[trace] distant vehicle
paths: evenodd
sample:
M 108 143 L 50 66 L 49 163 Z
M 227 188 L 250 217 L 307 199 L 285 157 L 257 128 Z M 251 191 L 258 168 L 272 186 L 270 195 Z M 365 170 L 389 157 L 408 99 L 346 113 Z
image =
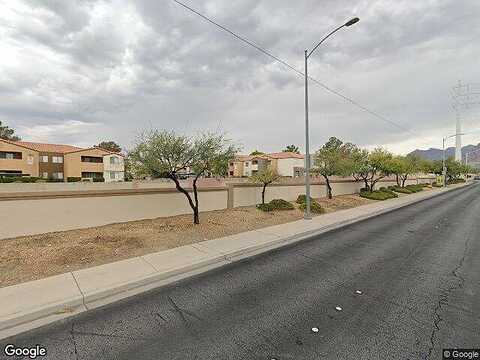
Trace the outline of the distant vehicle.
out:
M 476 181 L 480 181 L 480 176 L 476 175 L 478 176 L 474 176 L 474 180 Z

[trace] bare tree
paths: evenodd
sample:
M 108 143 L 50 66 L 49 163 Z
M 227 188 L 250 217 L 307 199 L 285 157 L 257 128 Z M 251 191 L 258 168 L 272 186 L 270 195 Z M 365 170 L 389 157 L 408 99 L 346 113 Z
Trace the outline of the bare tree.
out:
M 128 159 L 132 173 L 136 177 L 150 176 L 155 177 L 165 177 L 171 179 L 175 184 L 177 190 L 185 195 L 193 212 L 193 224 L 200 224 L 199 216 L 198 181 L 202 176 L 225 176 L 228 169 L 228 164 L 234 157 L 239 148 L 235 145 L 222 134 L 207 133 L 192 137 L 177 134 L 172 131 L 161 131 L 155 130 L 142 135 L 136 146 L 128 155 Z M 185 186 L 180 182 L 179 174 L 187 171 L 194 176 L 192 185 L 193 197 Z

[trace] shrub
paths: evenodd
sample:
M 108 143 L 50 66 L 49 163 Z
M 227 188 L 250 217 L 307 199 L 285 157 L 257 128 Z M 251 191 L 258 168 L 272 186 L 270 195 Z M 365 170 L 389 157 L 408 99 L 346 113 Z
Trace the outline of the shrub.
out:
M 447 184 L 451 185 L 450 184 L 464 183 L 467 181 L 464 179 L 452 179 L 448 181 Z
M 68 177 L 67 180 L 67 182 L 79 182 L 81 181 L 81 177 Z
M 259 204 L 256 206 L 257 208 L 258 209 L 265 212 L 269 212 L 275 210 L 272 208 L 274 207 L 269 204 L 271 203 L 267 203 L 263 204 Z
M 325 212 L 325 209 L 321 207 L 321 206 L 317 201 L 313 200 L 310 204 L 310 209 L 312 213 L 321 214 Z M 299 207 L 300 209 L 305 210 L 306 208 L 306 203 L 304 202 L 305 203 L 301 203 Z
M 296 202 L 298 204 L 302 204 L 306 203 L 306 195 L 304 194 L 300 194 L 302 195 L 298 195 Z M 314 200 L 315 201 L 311 196 L 310 198 L 311 204 Z
M 276 210 L 292 210 L 296 208 L 289 202 L 285 200 L 281 199 L 272 199 L 269 204 Z
M 103 177 L 101 178 L 93 178 L 93 182 L 105 182 L 104 178 Z
M 0 182 L 3 183 L 12 183 L 16 181 L 17 180 L 16 177 L 2 177 L 1 179 L 0 177 Z
M 423 186 L 419 184 L 417 185 L 408 185 L 404 188 L 406 188 L 412 192 L 416 193 L 417 192 L 423 191 Z
M 285 200 L 281 199 L 274 199 L 268 203 L 262 204 L 257 205 L 257 209 L 267 212 L 278 210 L 292 210 L 296 208 L 289 202 Z
M 398 186 L 390 186 L 389 189 L 393 191 L 399 193 L 410 194 L 413 192 L 407 188 Z
M 395 198 L 398 197 L 398 193 L 397 195 L 393 190 L 385 188 L 382 188 L 384 189 L 379 191 L 382 192 L 383 192 L 388 194 Z
M 381 191 L 377 190 L 377 191 L 370 192 L 366 191 L 360 191 L 360 196 L 368 199 L 375 200 L 381 200 L 381 201 L 397 197 L 399 196 L 392 191 L 390 189 L 387 193 L 387 191 Z
M 64 180 L 62 179 L 56 179 L 50 178 L 45 182 L 52 183 L 57 183 L 64 182 Z

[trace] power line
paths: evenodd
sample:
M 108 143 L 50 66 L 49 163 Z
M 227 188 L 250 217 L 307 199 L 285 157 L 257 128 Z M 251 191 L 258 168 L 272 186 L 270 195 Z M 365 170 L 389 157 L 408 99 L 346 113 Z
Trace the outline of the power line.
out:
M 201 13 L 195 9 L 180 1 L 176 0 L 171 0 L 174 2 L 200 17 L 210 23 L 250 46 L 256 49 L 265 55 L 271 58 L 285 66 L 296 73 L 300 76 L 305 77 L 304 73 L 280 58 L 274 55 L 267 50 L 263 48 L 244 37 L 238 34 Z M 309 80 L 310 80 L 329 92 L 340 97 L 354 106 L 387 123 L 411 134 L 418 137 L 418 134 L 388 119 L 345 95 L 336 90 L 333 89 L 316 79 L 308 75 Z

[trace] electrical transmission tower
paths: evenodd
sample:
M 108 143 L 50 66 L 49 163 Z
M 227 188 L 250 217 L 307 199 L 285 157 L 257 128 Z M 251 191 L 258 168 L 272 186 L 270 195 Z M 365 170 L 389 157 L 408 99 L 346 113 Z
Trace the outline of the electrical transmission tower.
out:
M 461 118 L 462 112 L 475 106 L 480 104 L 480 83 L 472 83 L 464 84 L 459 80 L 457 85 L 452 88 L 452 107 L 454 108 L 456 116 L 456 137 L 455 160 L 462 162 L 462 155 L 461 148 L 462 150 L 461 133 L 462 133 L 461 126 Z

